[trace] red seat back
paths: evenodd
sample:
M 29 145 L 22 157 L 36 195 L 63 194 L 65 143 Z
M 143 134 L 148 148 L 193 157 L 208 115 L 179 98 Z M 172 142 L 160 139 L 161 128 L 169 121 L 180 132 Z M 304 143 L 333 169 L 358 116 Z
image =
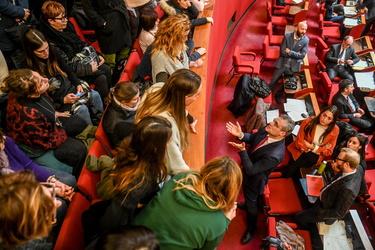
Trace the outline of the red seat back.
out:
M 73 197 L 71 201 L 66 215 L 59 234 L 55 245 L 54 250 L 64 250 L 68 249 L 75 250 L 81 250 L 85 249 L 84 236 L 84 231 L 81 219 L 82 213 L 90 207 L 90 203 L 81 193 L 76 193 Z
M 126 63 L 124 70 L 128 75 L 130 79 L 132 79 L 134 72 L 138 65 L 140 64 L 141 60 L 141 59 L 137 51 L 136 50 L 132 50 L 132 52 L 131 52 L 127 62 Z
M 143 52 L 142 50 L 139 42 L 139 38 L 138 38 L 134 41 L 133 48 L 134 49 L 138 52 L 140 58 L 141 60 L 143 56 Z

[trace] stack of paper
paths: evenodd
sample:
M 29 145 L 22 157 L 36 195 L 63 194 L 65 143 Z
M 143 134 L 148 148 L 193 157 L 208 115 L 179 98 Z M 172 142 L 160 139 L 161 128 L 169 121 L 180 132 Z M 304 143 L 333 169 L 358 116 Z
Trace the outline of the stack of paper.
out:
M 309 116 L 306 109 L 305 101 L 300 99 L 294 99 L 288 98 L 286 103 L 284 103 L 284 109 L 294 122 L 300 121 L 305 119 Z

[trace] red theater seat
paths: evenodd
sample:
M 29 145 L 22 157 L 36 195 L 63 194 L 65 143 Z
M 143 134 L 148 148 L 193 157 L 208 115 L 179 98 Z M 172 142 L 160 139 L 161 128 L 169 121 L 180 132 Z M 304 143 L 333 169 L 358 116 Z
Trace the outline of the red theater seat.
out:
M 140 57 L 138 52 L 134 49 L 133 49 L 130 54 L 125 66 L 124 71 L 125 72 L 127 73 L 130 79 L 132 79 L 134 72 L 137 67 L 140 63 L 141 61 L 141 57 Z
M 266 213 L 270 216 L 291 215 L 296 213 L 302 211 L 302 207 L 292 179 L 293 178 L 276 178 L 274 179 L 269 179 L 269 181 L 265 188 L 263 195 L 264 201 L 264 209 Z
M 82 213 L 90 207 L 90 203 L 81 193 L 76 193 L 73 197 L 68 209 L 66 216 L 63 223 L 55 245 L 54 250 L 64 250 L 68 249 L 75 250 L 81 250 L 85 249 L 84 236 L 84 231 L 83 226 L 81 221 L 81 217 Z
M 266 35 L 263 41 L 263 45 L 262 43 L 263 49 L 263 55 L 261 60 L 261 64 L 265 61 L 270 61 L 268 60 L 276 61 L 280 55 L 280 51 L 279 47 L 277 48 L 270 48 L 269 39 L 268 35 Z
M 105 132 L 103 128 L 103 121 L 102 118 L 97 128 L 95 135 L 96 139 L 100 142 L 105 150 L 106 150 L 108 155 L 112 154 L 113 155 L 117 154 L 116 153 L 116 152 L 112 147 L 110 143 L 106 133 Z
M 375 202 L 375 169 L 365 170 L 365 177 L 366 183 L 368 187 L 368 193 L 370 194 L 370 198 L 366 200 L 368 201 L 366 202 Z
M 305 249 L 308 250 L 312 250 L 312 244 L 310 235 L 309 231 L 305 230 L 300 230 L 296 229 L 297 227 L 295 223 L 285 223 L 289 226 L 304 239 L 305 243 Z M 277 237 L 276 225 L 276 221 L 275 217 L 269 217 L 267 218 L 268 226 L 268 235 L 270 236 Z M 277 248 L 273 247 L 269 247 L 269 250 L 277 250 Z

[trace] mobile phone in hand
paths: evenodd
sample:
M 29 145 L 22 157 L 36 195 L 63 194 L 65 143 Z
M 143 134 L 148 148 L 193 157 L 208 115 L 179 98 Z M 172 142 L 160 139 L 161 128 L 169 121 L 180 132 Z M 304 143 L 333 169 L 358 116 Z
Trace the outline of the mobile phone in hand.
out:
M 80 92 L 76 94 L 75 93 L 74 97 L 80 97 L 84 95 L 86 93 L 84 92 Z

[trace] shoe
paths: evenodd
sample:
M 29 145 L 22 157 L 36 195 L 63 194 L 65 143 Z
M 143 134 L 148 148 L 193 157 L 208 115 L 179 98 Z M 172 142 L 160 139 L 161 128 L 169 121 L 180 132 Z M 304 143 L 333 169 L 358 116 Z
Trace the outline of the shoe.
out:
M 253 238 L 253 234 L 248 231 L 246 231 L 244 235 L 243 235 L 241 240 L 242 244 L 246 244 L 250 242 Z
M 242 210 L 246 210 L 246 206 L 245 202 L 237 202 L 237 208 L 238 208 Z

